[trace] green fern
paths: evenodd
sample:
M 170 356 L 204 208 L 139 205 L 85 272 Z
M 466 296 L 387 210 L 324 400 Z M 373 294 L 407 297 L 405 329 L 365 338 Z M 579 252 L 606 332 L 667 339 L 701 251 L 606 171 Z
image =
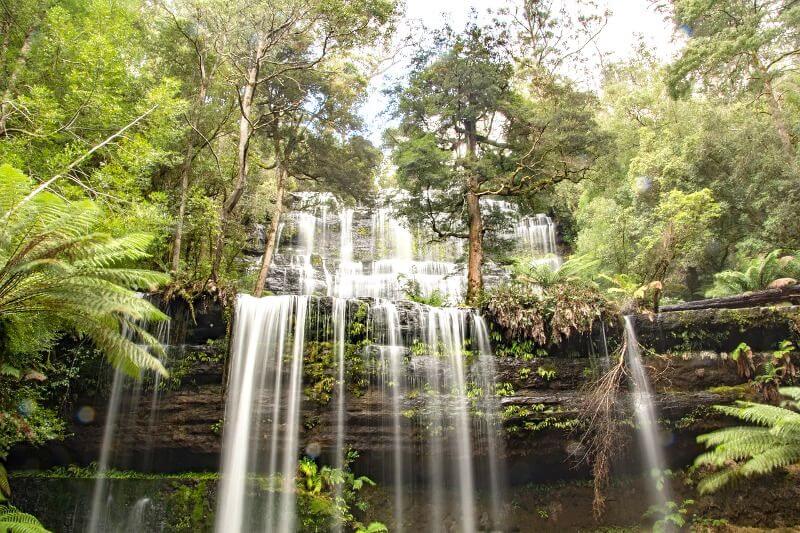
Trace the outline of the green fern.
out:
M 765 474 L 784 467 L 800 462 L 800 415 L 797 411 L 800 407 L 800 388 L 796 387 L 780 388 L 780 393 L 788 398 L 783 407 L 749 402 L 737 402 L 737 406 L 714 406 L 718 411 L 755 425 L 726 428 L 699 436 L 698 442 L 705 445 L 709 450 L 696 458 L 694 465 L 712 467 L 712 472 L 704 477 L 698 486 L 701 493 L 713 492 L 736 479 Z
M 20 201 L 34 188 L 32 182 L 24 174 L 4 164 L 0 169 L 0 312 L 0 330 L 10 348 L 22 351 L 40 349 L 53 339 L 56 331 L 69 331 L 89 338 L 104 352 L 111 363 L 131 375 L 136 375 L 144 368 L 167 374 L 158 358 L 163 352 L 158 342 L 141 327 L 143 323 L 165 320 L 166 316 L 134 291 L 141 290 L 149 291 L 169 281 L 166 274 L 128 267 L 131 263 L 147 258 L 151 237 L 143 234 L 132 234 L 117 238 L 95 231 L 102 213 L 92 201 L 68 201 L 44 191 L 25 203 Z
M 765 256 L 754 259 L 747 263 L 743 270 L 729 270 L 717 273 L 714 278 L 714 286 L 705 294 L 710 297 L 718 297 L 766 289 L 770 283 L 779 278 L 800 278 L 800 261 L 790 256 L 781 257 L 782 250 L 774 250 Z
M 50 533 L 33 515 L 22 512 L 11 506 L 0 506 L 0 532 L 5 533 Z
M 532 264 L 529 257 L 519 258 L 512 267 L 512 273 L 516 279 L 538 285 L 546 288 L 557 284 L 580 279 L 589 281 L 596 271 L 601 261 L 585 255 L 579 256 L 575 255 L 554 269 L 549 264 Z

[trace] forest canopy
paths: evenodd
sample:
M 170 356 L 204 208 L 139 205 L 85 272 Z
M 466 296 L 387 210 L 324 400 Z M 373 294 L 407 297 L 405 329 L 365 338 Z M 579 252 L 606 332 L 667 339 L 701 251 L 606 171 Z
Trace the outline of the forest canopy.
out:
M 464 27 L 424 28 L 415 34 L 402 21 L 403 6 L 391 0 L 274 2 L 248 1 L 34 0 L 4 5 L 0 19 L 0 160 L 66 200 L 92 199 L 102 212 L 97 229 L 116 237 L 138 232 L 151 235 L 148 258 L 138 265 L 170 273 L 174 284 L 213 290 L 227 286 L 263 293 L 280 222 L 301 190 L 330 191 L 345 203 L 371 204 L 380 184 L 399 187 L 404 199 L 393 206 L 431 240 L 457 238 L 467 241 L 468 303 L 480 298 L 484 265 L 514 261 L 500 244 L 503 222 L 481 199 L 509 199 L 522 214 L 546 212 L 558 222 L 563 252 L 598 259 L 596 273 L 638 285 L 659 282 L 672 299 L 693 299 L 713 289 L 717 273 L 742 269 L 775 250 L 786 257 L 799 247 L 796 131 L 800 112 L 796 79 L 798 6 L 791 2 L 761 0 L 757 2 L 676 0 L 659 6 L 681 43 L 672 60 L 663 61 L 643 44 L 628 60 L 599 62 L 599 84 L 589 87 L 580 77 L 610 14 L 590 2 L 577 2 L 578 12 L 527 0 L 506 3 L 487 16 L 474 14 Z M 372 82 L 387 62 L 403 63 L 405 70 L 390 91 L 391 110 L 384 144 L 374 142 L 362 107 L 376 87 Z M 266 228 L 259 271 L 252 273 L 241 259 L 256 226 Z

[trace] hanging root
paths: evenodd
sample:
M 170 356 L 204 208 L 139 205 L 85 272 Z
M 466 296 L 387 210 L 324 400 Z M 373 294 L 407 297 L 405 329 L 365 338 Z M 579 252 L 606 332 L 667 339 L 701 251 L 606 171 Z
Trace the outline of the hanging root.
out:
M 593 512 L 596 519 L 602 516 L 605 509 L 605 494 L 609 484 L 611 468 L 614 458 L 623 446 L 621 422 L 626 409 L 622 401 L 620 390 L 627 374 L 623 355 L 626 347 L 623 343 L 619 351 L 615 352 L 614 363 L 603 375 L 588 387 L 583 412 L 586 413 L 579 448 L 582 452 L 577 462 L 589 464 L 592 468 L 594 489 Z

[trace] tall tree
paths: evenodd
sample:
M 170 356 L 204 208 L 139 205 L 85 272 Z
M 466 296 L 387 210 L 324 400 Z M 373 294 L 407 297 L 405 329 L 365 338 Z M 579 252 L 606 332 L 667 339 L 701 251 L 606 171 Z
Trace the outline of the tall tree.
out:
M 292 83 L 294 74 L 317 67 L 330 57 L 356 46 L 368 44 L 376 38 L 394 16 L 396 6 L 394 0 L 362 0 L 355 2 L 340 0 L 314 0 L 292 1 L 242 0 L 241 9 L 235 10 L 236 15 L 218 30 L 229 35 L 224 51 L 238 74 L 235 84 L 238 88 L 240 114 L 237 153 L 237 168 L 232 187 L 220 210 L 220 229 L 215 247 L 212 268 L 212 278 L 217 279 L 222 258 L 226 224 L 242 197 L 248 180 L 250 144 L 254 133 L 265 125 L 255 105 L 260 88 L 274 82 Z
M 194 68 L 188 72 L 182 72 L 187 92 L 186 97 L 192 104 L 183 116 L 187 127 L 183 159 L 179 167 L 179 181 L 178 206 L 172 243 L 170 263 L 172 272 L 179 273 L 181 269 L 181 257 L 187 206 L 195 161 L 205 147 L 209 147 L 218 135 L 222 133 L 234 110 L 233 105 L 235 98 L 216 87 L 220 72 L 226 65 L 226 56 L 218 52 L 227 36 L 213 32 L 215 19 L 224 14 L 228 7 L 224 5 L 211 3 L 201 0 L 186 0 L 172 5 L 164 3 L 160 6 L 167 16 L 168 24 L 176 31 L 179 38 L 188 48 L 189 64 Z M 175 37 L 174 32 L 164 32 L 171 37 Z
M 686 93 L 694 81 L 700 81 L 715 92 L 722 91 L 735 96 L 747 94 L 766 105 L 781 143 L 787 155 L 793 160 L 796 154 L 795 141 L 792 134 L 792 127 L 784 109 L 780 84 L 785 75 L 795 69 L 800 52 L 800 4 L 793 0 L 673 0 L 675 24 L 690 36 L 680 56 L 671 66 L 668 73 L 668 84 L 674 97 Z
M 333 191 L 340 197 L 361 200 L 372 191 L 372 178 L 380 159 L 380 153 L 364 138 L 353 134 L 364 127 L 355 109 L 365 93 L 367 81 L 353 62 L 341 60 L 322 69 L 309 69 L 295 76 L 292 85 L 279 82 L 266 87 L 266 96 L 260 107 L 261 117 L 270 117 L 263 131 L 273 149 L 276 180 L 275 205 L 265 239 L 265 248 L 259 273 L 253 292 L 259 297 L 264 289 L 276 243 L 279 224 L 288 192 L 293 187 L 309 183 L 317 190 Z
M 554 79 L 540 78 L 523 93 L 513 89 L 513 62 L 504 52 L 506 44 L 502 35 L 471 23 L 461 35 L 447 28 L 436 36 L 437 49 L 421 52 L 414 60 L 408 85 L 397 90 L 397 113 L 401 121 L 399 128 L 390 134 L 399 184 L 411 193 L 412 200 L 403 209 L 408 217 L 426 223 L 438 238 L 463 238 L 468 240 L 467 283 L 467 302 L 474 305 L 482 289 L 483 238 L 486 230 L 480 200 L 482 196 L 516 197 L 532 194 L 561 181 L 582 179 L 601 151 L 602 138 L 594 124 L 589 97 Z

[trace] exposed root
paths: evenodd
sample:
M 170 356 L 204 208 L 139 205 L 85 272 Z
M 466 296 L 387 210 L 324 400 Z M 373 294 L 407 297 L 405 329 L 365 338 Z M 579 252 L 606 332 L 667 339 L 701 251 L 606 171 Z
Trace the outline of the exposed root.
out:
M 627 375 L 624 357 L 626 346 L 624 342 L 612 359 L 614 363 L 602 376 L 590 385 L 587 393 L 583 412 L 585 413 L 584 431 L 580 439 L 581 454 L 577 462 L 589 464 L 592 468 L 594 489 L 593 512 L 596 519 L 601 517 L 605 509 L 605 494 L 609 485 L 611 469 L 614 458 L 621 451 L 623 443 L 622 421 L 627 408 L 623 401 L 620 392 Z

